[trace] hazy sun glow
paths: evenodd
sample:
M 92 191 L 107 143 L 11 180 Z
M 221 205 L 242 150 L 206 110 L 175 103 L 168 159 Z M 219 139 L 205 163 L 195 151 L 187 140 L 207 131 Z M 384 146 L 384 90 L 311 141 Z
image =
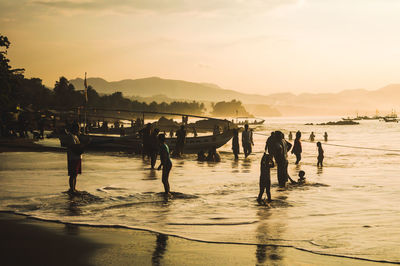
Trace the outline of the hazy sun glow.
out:
M 215 83 L 227 89 L 264 94 L 276 92 L 326 92 L 357 88 L 376 89 L 385 85 L 399 82 L 400 56 L 400 37 L 398 30 L 400 23 L 400 2 L 395 0 L 245 0 L 188 0 L 117 0 L 113 1 L 101 0 L 1 0 L 0 5 L 0 33 L 9 37 L 12 43 L 9 55 L 13 67 L 25 67 L 27 76 L 41 77 L 47 85 L 52 86 L 57 78 L 62 75 L 68 78 L 82 77 L 85 70 L 91 76 L 114 80 L 154 76 L 191 81 Z

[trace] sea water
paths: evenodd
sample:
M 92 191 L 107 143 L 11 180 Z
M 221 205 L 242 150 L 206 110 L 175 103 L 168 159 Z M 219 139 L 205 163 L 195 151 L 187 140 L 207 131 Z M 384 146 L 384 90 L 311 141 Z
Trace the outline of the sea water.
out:
M 360 121 L 360 125 L 342 126 L 321 126 L 304 124 L 331 121 L 339 118 L 267 118 L 265 125 L 255 130 L 253 152 L 246 160 L 241 152 L 239 160 L 235 161 L 231 149 L 231 141 L 219 149 L 222 160 L 218 163 L 196 161 L 196 155 L 185 155 L 183 159 L 172 159 L 173 166 L 169 177 L 173 198 L 167 201 L 163 197 L 160 171 L 150 169 L 149 160 L 136 155 L 124 153 L 88 152 L 83 155 L 83 174 L 78 176 L 77 189 L 85 192 L 74 196 L 67 194 L 68 182 L 65 152 L 18 152 L 0 153 L 0 210 L 19 213 L 42 219 L 70 223 L 143 229 L 201 241 L 248 244 L 266 244 L 275 247 L 288 246 L 317 253 L 396 262 L 400 262 L 400 124 L 377 121 Z M 276 168 L 271 170 L 273 203 L 269 206 L 261 206 L 256 202 L 260 170 L 260 160 L 263 153 L 267 136 L 274 130 L 282 130 L 288 137 L 288 132 L 300 130 L 303 134 L 303 140 L 307 140 L 311 130 L 316 134 L 316 141 L 321 141 L 325 153 L 324 168 L 317 168 L 317 149 L 315 143 L 303 141 L 302 161 L 297 167 L 294 163 L 296 157 L 289 153 L 289 173 L 293 179 L 297 179 L 298 171 L 306 171 L 307 184 L 303 186 L 290 186 L 281 192 L 277 187 Z M 330 136 L 327 143 L 322 140 L 324 131 Z M 45 140 L 46 144 L 59 145 L 56 140 Z M 330 144 L 350 146 L 346 147 L 334 146 Z

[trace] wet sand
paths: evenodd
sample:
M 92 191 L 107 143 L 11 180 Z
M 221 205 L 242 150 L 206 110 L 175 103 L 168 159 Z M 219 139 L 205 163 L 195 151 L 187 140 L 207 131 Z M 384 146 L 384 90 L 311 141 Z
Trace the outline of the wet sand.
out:
M 92 227 L 41 221 L 18 215 L 6 213 L 0 213 L 0 253 L 2 265 L 376 265 L 380 263 L 314 254 L 287 247 L 256 245 L 223 244 L 209 243 L 188 240 L 177 237 L 137 230 Z
M 34 151 L 35 152 L 65 152 L 65 149 L 64 149 L 60 147 L 51 147 L 45 146 L 35 143 L 35 141 L 31 139 L 19 138 L 0 138 L 0 152 L 23 152 L 25 151 L 30 152 Z

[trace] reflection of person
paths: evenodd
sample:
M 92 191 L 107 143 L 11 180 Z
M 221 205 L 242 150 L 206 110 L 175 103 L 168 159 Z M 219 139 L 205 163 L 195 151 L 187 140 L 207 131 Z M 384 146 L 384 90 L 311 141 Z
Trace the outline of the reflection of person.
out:
M 169 178 L 169 174 L 172 167 L 172 163 L 170 157 L 169 147 L 168 146 L 165 142 L 165 137 L 164 133 L 159 135 L 160 147 L 160 157 L 161 163 L 159 167 L 158 168 L 160 171 L 162 166 L 162 182 L 164 186 L 166 196 L 170 194 Z
M 251 154 L 252 147 L 251 147 L 253 144 L 252 133 L 253 132 L 249 130 L 249 128 L 248 124 L 245 124 L 245 129 L 242 133 L 242 144 L 244 152 L 245 158 L 247 158 L 249 154 Z
M 240 153 L 239 138 L 238 133 L 238 129 L 234 128 L 236 129 L 233 129 L 232 147 L 233 152 L 236 160 L 237 158 L 238 160 L 238 154 Z
M 274 167 L 274 163 L 271 155 L 264 153 L 264 154 L 261 160 L 260 174 L 259 187 L 259 194 L 256 201 L 260 202 L 262 201 L 262 197 L 265 189 L 267 196 L 268 203 L 269 202 L 271 202 L 271 197 L 270 188 L 271 184 L 270 173 L 270 168 Z
M 296 137 L 294 143 L 293 148 L 291 152 L 293 155 L 294 153 L 296 157 L 296 161 L 295 163 L 296 165 L 300 162 L 301 158 L 302 149 L 301 140 L 301 132 L 299 131 L 296 132 Z
M 324 150 L 323 150 L 321 142 L 317 142 L 318 151 L 318 155 L 317 160 L 318 158 L 317 166 L 318 166 L 322 167 L 323 165 L 324 154 Z
M 69 178 L 69 185 L 70 187 L 69 192 L 76 192 L 76 183 L 77 175 L 81 173 L 82 166 L 81 165 L 82 161 L 81 161 L 83 150 L 83 145 L 81 145 L 80 141 L 77 135 L 79 132 L 79 125 L 77 124 L 72 125 L 66 141 L 67 151 L 68 172 Z
M 153 253 L 152 260 L 153 265 L 161 265 L 161 260 L 163 257 L 166 250 L 167 246 L 168 235 L 162 234 L 158 234 L 156 240 L 156 245 L 155 249 Z

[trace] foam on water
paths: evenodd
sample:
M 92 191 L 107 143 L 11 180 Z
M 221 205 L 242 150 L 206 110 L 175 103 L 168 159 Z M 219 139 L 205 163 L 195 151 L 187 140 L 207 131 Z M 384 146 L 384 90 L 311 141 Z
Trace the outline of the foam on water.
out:
M 0 153 L 0 210 L 10 211 L 48 220 L 94 226 L 115 227 L 149 230 L 201 241 L 263 245 L 288 246 L 317 253 L 377 260 L 400 262 L 400 222 L 398 218 L 400 213 L 400 184 L 398 164 L 400 153 L 370 150 L 362 150 L 324 145 L 325 155 L 324 168 L 316 168 L 317 152 L 315 143 L 303 142 L 302 163 L 298 166 L 294 165 L 294 156 L 290 155 L 289 173 L 295 180 L 299 170 L 305 170 L 308 183 L 302 186 L 290 185 L 287 190 L 280 191 L 277 186 L 276 169 L 271 170 L 273 201 L 267 205 L 259 205 L 255 200 L 258 193 L 259 165 L 267 136 L 255 134 L 255 153 L 246 159 L 233 160 L 230 143 L 221 148 L 221 163 L 197 162 L 195 156 L 189 155 L 183 160 L 174 159 L 170 179 L 173 195 L 172 199 L 165 199 L 162 193 L 161 172 L 149 169 L 149 161 L 129 154 L 96 152 L 84 154 L 82 175 L 78 177 L 78 189 L 85 191 L 74 196 L 64 192 L 67 188 L 66 155 L 61 153 Z M 358 126 L 304 126 L 308 122 L 327 122 L 333 118 L 282 118 L 269 119 L 263 134 L 269 135 L 272 130 L 315 132 L 319 141 L 324 131 L 329 133 L 329 143 L 342 145 L 400 150 L 400 126 L 376 121 L 363 121 Z M 302 138 L 307 139 L 308 135 L 304 133 Z

